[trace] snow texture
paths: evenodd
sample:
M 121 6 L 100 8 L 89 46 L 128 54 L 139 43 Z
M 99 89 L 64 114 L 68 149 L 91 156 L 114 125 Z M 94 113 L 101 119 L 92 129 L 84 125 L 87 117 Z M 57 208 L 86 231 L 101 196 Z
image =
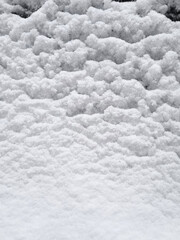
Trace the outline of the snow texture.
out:
M 136 2 L 120 3 L 107 0 L 57 0 L 37 1 L 15 0 L 1 1 L 0 6 L 0 209 L 0 240 L 133 240 L 178 240 L 180 235 L 180 22 L 173 22 L 164 15 L 167 6 L 160 1 L 140 0 Z

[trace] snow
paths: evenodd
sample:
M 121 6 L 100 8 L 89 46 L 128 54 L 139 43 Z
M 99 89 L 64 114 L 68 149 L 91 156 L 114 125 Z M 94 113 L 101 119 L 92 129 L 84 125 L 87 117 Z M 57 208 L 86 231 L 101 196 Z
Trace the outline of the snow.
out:
M 119 3 L 108 0 L 49 0 L 45 1 L 3 0 L 0 4 L 0 170 L 0 240 L 98 240 L 102 239 L 127 240 L 135 239 L 150 240 L 171 240 L 178 239 L 180 234 L 180 60 L 180 23 L 172 21 L 164 16 L 165 9 L 171 1 L 137 0 L 137 2 Z M 20 8 L 24 11 L 31 11 L 27 18 L 17 15 Z
M 147 14 L 149 11 L 154 10 L 155 10 L 163 14 L 165 14 L 169 6 L 174 6 L 178 9 L 180 9 L 180 4 L 179 0 L 137 0 L 137 5 L 136 3 L 137 9 L 137 11 L 142 14 Z

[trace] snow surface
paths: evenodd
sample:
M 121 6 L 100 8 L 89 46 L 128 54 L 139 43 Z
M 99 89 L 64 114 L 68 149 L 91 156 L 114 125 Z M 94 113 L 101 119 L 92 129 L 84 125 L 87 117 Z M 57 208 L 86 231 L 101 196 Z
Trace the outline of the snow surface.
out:
M 137 240 L 178 240 L 180 235 L 180 23 L 171 21 L 162 14 L 152 10 L 157 8 L 152 4 L 142 4 L 142 0 L 130 3 L 119 3 L 108 0 L 48 0 L 43 4 L 26 19 L 11 13 L 18 6 L 2 0 L 0 6 L 0 148 L 0 239 L 5 240 Z

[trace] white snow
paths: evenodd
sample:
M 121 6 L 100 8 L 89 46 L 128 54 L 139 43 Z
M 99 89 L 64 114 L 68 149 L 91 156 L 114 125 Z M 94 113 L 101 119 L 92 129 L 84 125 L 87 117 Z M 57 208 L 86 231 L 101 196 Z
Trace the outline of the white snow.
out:
M 137 0 L 137 2 L 119 3 L 108 0 L 49 0 L 45 1 L 3 0 L 0 4 L 0 205 L 0 240 L 130 240 L 134 239 L 143 240 L 172 240 L 179 239 L 180 233 L 180 23 L 171 21 L 163 15 L 166 7 L 170 2 Z M 24 2 L 31 10 L 31 14 L 27 19 L 10 12 L 18 11 L 17 4 L 23 6 Z

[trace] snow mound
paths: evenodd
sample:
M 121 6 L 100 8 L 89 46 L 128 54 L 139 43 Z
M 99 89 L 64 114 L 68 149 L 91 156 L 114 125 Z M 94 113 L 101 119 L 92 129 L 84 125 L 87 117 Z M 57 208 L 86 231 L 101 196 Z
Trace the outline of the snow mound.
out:
M 164 15 L 168 6 L 161 1 L 141 1 L 126 3 L 112 2 L 108 0 L 62 0 L 32 1 L 20 0 L 4 1 L 0 5 L 0 178 L 0 240 L 50 240 L 54 239 L 77 240 L 141 239 L 150 240 L 154 239 L 167 240 L 178 239 L 180 231 L 180 97 L 180 23 L 171 21 Z M 21 13 L 28 10 L 25 14 Z

